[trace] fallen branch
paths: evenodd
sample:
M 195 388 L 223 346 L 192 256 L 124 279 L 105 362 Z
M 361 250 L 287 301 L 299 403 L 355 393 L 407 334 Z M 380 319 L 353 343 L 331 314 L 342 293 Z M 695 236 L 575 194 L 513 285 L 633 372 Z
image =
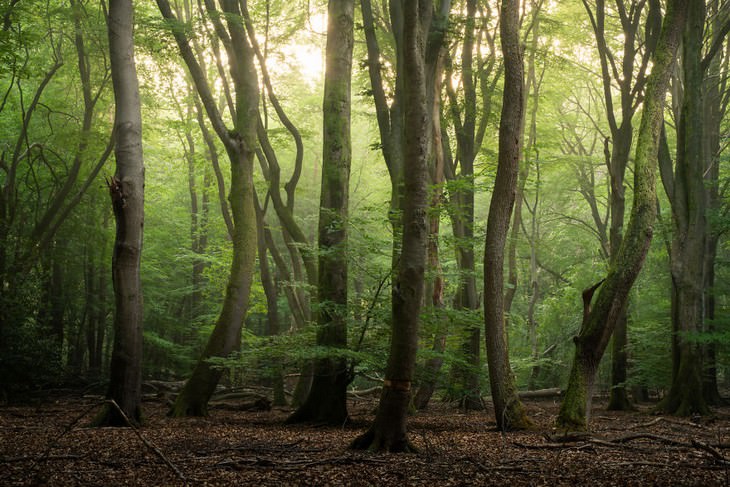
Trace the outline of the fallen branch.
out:
M 730 461 L 722 455 L 719 451 L 707 444 L 698 440 L 692 439 L 692 445 L 699 449 L 704 451 L 710 454 L 714 459 L 718 461 L 724 465 L 730 464 Z
M 390 460 L 363 456 L 342 456 L 317 460 L 302 459 L 304 460 L 289 460 L 273 459 L 266 457 L 243 458 L 222 460 L 215 465 L 219 467 L 239 469 L 246 467 L 268 467 L 277 470 L 298 470 L 320 465 L 372 463 L 379 464 L 388 464 Z
M 186 478 L 180 470 L 171 462 L 167 458 L 161 451 L 161 450 L 149 441 L 140 433 L 138 429 L 130 420 L 115 401 L 112 398 L 111 400 L 104 401 L 114 407 L 129 427 L 133 430 L 137 437 L 161 459 L 177 476 L 187 487 L 188 483 Z
M 661 443 L 666 444 L 672 446 L 689 447 L 693 446 L 691 444 L 673 439 L 668 437 L 646 433 L 637 433 L 639 434 L 634 434 L 608 440 L 609 442 L 622 444 L 641 439 L 647 439 L 657 441 Z

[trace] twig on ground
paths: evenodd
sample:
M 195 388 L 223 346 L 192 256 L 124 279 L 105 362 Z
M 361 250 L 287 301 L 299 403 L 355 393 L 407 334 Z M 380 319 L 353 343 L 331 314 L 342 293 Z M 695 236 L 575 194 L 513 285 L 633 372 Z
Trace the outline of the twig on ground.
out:
M 153 444 L 142 435 L 137 428 L 130 420 L 115 401 L 113 399 L 106 401 L 106 402 L 114 407 L 128 425 L 135 433 L 137 437 L 161 459 L 177 476 L 187 487 L 188 483 L 186 478 L 180 470 L 162 453 L 160 449 Z

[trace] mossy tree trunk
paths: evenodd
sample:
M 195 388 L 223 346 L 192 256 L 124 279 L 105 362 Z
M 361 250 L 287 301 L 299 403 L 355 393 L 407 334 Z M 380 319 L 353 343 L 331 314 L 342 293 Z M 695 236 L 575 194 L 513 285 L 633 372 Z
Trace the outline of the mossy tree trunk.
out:
M 253 163 L 257 141 L 259 89 L 258 79 L 253 60 L 255 55 L 248 41 L 237 0 L 223 0 L 221 4 L 225 17 L 221 16 L 212 3 L 207 4 L 215 30 L 227 51 L 236 104 L 229 107 L 235 126 L 231 131 L 226 126 L 213 97 L 204 71 L 191 46 L 186 34 L 171 9 L 168 0 L 159 0 L 157 4 L 164 18 L 170 22 L 171 29 L 210 121 L 225 149 L 231 164 L 231 178 L 229 200 L 233 226 L 232 240 L 233 256 L 222 308 L 213 331 L 201 357 L 170 411 L 171 417 L 207 415 L 207 405 L 222 375 L 221 369 L 212 367 L 208 359 L 228 356 L 239 346 L 241 329 L 247 309 L 255 262 L 257 229 L 253 197 Z
M 625 220 L 625 174 L 629 161 L 633 136 L 633 118 L 639 105 L 638 99 L 642 96 L 648 70 L 648 61 L 655 46 L 661 24 L 660 3 L 655 1 L 640 3 L 620 0 L 606 4 L 605 0 L 596 0 L 595 4 L 583 1 L 593 29 L 600 63 L 607 120 L 611 137 L 606 139 L 606 161 L 610 182 L 610 189 L 608 197 L 609 223 L 608 235 L 601 231 L 601 248 L 606 250 L 609 263 L 616 258 L 622 239 Z M 614 328 L 614 340 L 612 346 L 611 386 L 608 410 L 629 410 L 631 406 L 625 385 L 628 365 L 626 346 L 628 342 L 627 317 L 625 311 L 623 316 L 619 317 Z M 614 34 L 606 32 L 605 19 L 615 15 L 620 23 L 623 42 L 621 52 L 613 52 L 613 45 L 608 37 Z M 595 210 L 593 214 L 597 228 L 605 225 Z M 640 27 L 644 21 L 644 34 L 642 38 Z M 615 10 L 609 10 L 615 2 Z
M 112 0 L 109 5 L 108 20 L 109 45 L 115 101 L 116 171 L 109 184 L 109 188 L 116 222 L 116 234 L 112 262 L 112 279 L 115 297 L 114 338 L 107 398 L 114 400 L 126 417 L 133 422 L 141 422 L 142 343 L 143 307 L 140 269 L 143 235 L 144 213 L 144 168 L 142 148 L 142 125 L 138 83 L 134 55 L 133 24 L 134 7 L 131 0 Z M 128 423 L 116 408 L 106 407 L 96 422 L 102 425 L 124 426 Z
M 671 197 L 673 224 L 673 238 L 670 255 L 670 262 L 672 282 L 672 318 L 676 347 L 673 380 L 669 393 L 658 407 L 664 411 L 683 416 L 694 414 L 705 414 L 709 412 L 702 390 L 702 359 L 701 347 L 691 338 L 703 329 L 703 300 L 706 241 L 706 205 L 704 144 L 703 133 L 703 87 L 702 52 L 705 17 L 705 0 L 688 0 L 689 8 L 683 40 L 682 67 L 684 93 L 678 126 L 677 151 Z
M 348 286 L 347 251 L 348 200 L 351 157 L 350 123 L 352 54 L 354 42 L 354 0 L 330 0 L 328 4 L 328 24 L 323 112 L 324 137 L 323 142 L 323 158 L 319 221 L 319 250 L 317 330 L 317 346 L 332 348 L 334 356 L 316 358 L 313 379 L 306 399 L 288 419 L 288 423 L 309 421 L 340 425 L 347 420 L 346 389 L 350 381 L 346 359 L 340 354 L 347 346 L 347 292 Z
M 617 258 L 613 260 L 606 277 L 602 282 L 593 306 L 589 306 L 592 296 L 588 297 L 584 310 L 584 317 L 579 334 L 574 338 L 576 349 L 568 385 L 557 420 L 558 426 L 565 429 L 586 429 L 590 418 L 590 401 L 595 372 L 617 321 L 625 311 L 629 292 L 643 264 L 651 241 L 656 213 L 656 189 L 655 178 L 659 137 L 663 120 L 663 109 L 670 73 L 674 63 L 678 43 L 685 21 L 686 6 L 684 0 L 674 0 L 667 3 L 667 11 L 654 55 L 651 73 L 648 77 L 635 157 L 633 206 L 627 228 L 618 251 Z
M 505 76 L 502 108 L 499 131 L 499 148 L 497 172 L 488 217 L 484 256 L 484 304 L 486 348 L 492 397 L 498 429 L 504 431 L 528 428 L 531 423 L 517 394 L 516 382 L 510 366 L 504 311 L 504 252 L 514 202 L 521 151 L 524 110 L 523 79 L 524 70 L 519 37 L 519 3 L 515 0 L 502 0 L 500 16 L 500 30 Z
M 397 278 L 393 284 L 392 329 L 391 343 L 384 384 L 375 421 L 368 431 L 354 440 L 352 448 L 396 452 L 409 451 L 413 449 L 407 437 L 406 422 L 411 396 L 411 388 L 418 341 L 419 314 L 423 297 L 428 233 L 428 189 L 429 116 L 426 98 L 426 79 L 424 67 L 424 48 L 426 39 L 421 28 L 421 22 L 427 23 L 432 12 L 432 1 L 406 0 L 403 6 L 403 81 L 408 88 L 404 102 L 404 170 L 409 177 L 404 180 L 403 216 L 403 238 Z

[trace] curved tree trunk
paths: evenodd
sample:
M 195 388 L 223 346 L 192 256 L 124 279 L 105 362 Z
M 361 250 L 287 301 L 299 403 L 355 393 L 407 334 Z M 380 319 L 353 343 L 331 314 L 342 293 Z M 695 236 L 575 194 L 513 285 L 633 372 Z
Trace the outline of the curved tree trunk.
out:
M 324 130 L 322 178 L 320 201 L 319 228 L 318 314 L 317 346 L 332 348 L 335 354 L 347 348 L 347 239 L 348 199 L 351 156 L 350 127 L 350 105 L 352 54 L 354 42 L 354 0 L 330 0 L 328 6 L 328 24 L 324 97 Z M 346 358 L 337 355 L 315 359 L 312 383 L 305 401 L 286 421 L 290 423 L 308 421 L 339 425 L 347 420 L 346 389 L 350 380 Z
M 177 398 L 170 412 L 170 416 L 202 416 L 207 414 L 207 405 L 223 372 L 211 366 L 207 359 L 215 357 L 226 357 L 239 346 L 240 335 L 247 309 L 255 263 L 257 230 L 254 204 L 253 171 L 253 162 L 257 145 L 257 133 L 259 86 L 253 59 L 254 55 L 240 20 L 241 15 L 238 2 L 234 0 L 223 0 L 222 5 L 227 17 L 225 26 L 220 16 L 211 15 L 217 32 L 225 37 L 232 78 L 235 90 L 234 130 L 229 130 L 225 125 L 210 90 L 207 80 L 183 30 L 176 25 L 177 20 L 171 10 L 168 0 L 158 0 L 157 4 L 164 18 L 172 21 L 172 32 L 212 125 L 224 145 L 231 164 L 231 177 L 229 201 L 233 226 L 232 240 L 233 256 L 222 309 L 205 349 L 190 378 Z
M 497 425 L 501 431 L 523 429 L 532 425 L 517 394 L 515 379 L 510 366 L 504 312 L 504 250 L 514 201 L 522 142 L 523 112 L 523 67 L 519 36 L 519 3 L 515 0 L 503 0 L 500 16 L 500 29 L 505 68 L 505 78 L 502 111 L 499 132 L 499 150 L 497 174 L 490 205 L 484 255 L 484 293 L 485 337 L 491 389 Z
M 142 293 L 140 275 L 140 263 L 142 248 L 144 212 L 144 169 L 142 147 L 142 124 L 138 84 L 134 56 L 133 27 L 133 6 L 131 0 L 112 0 L 109 5 L 108 26 L 110 54 L 115 99 L 116 173 L 109 183 L 109 187 L 116 223 L 116 238 L 113 252 L 112 273 L 116 307 L 114 317 L 114 342 L 110 367 L 110 378 L 107 397 L 115 401 L 123 413 L 133 422 L 141 422 L 142 336 Z M 115 408 L 107 408 L 97 420 L 97 424 L 124 426 L 126 421 Z
M 602 283 L 593 308 L 589 306 L 592 296 L 586 296 L 583 320 L 579 334 L 574 338 L 576 350 L 566 393 L 562 403 L 557 421 L 559 427 L 567 429 L 586 429 L 589 421 L 593 382 L 596 370 L 617 321 L 625 310 L 629 292 L 642 266 L 651 241 L 656 213 L 656 189 L 655 178 L 659 137 L 663 120 L 663 110 L 670 72 L 674 63 L 679 37 L 684 25 L 686 6 L 684 0 L 673 0 L 668 3 L 666 15 L 654 58 L 654 64 L 648 79 L 635 157 L 634 198 L 630 220 L 616 258 L 613 262 L 605 279 Z

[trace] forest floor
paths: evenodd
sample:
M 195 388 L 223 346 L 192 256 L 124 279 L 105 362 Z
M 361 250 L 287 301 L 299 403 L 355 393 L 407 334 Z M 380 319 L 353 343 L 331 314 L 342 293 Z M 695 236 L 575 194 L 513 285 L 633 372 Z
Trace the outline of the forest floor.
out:
M 171 419 L 166 416 L 167 407 L 159 401 L 144 402 L 145 425 L 140 428 L 88 428 L 88 424 L 101 405 L 98 398 L 65 396 L 33 405 L 0 407 L 0 485 L 84 485 L 114 486 L 123 485 L 254 485 L 258 486 L 301 485 L 395 486 L 494 485 L 524 486 L 531 485 L 730 485 L 730 408 L 718 408 L 712 417 L 695 420 L 653 415 L 648 405 L 634 412 L 607 412 L 600 402 L 594 405 L 591 434 L 563 439 L 552 428 L 558 405 L 556 400 L 530 400 L 525 404 L 536 425 L 535 431 L 503 434 L 496 431 L 491 407 L 482 412 L 464 413 L 442 402 L 409 418 L 409 434 L 420 453 L 408 454 L 378 454 L 348 450 L 349 443 L 369 425 L 376 400 L 350 403 L 352 423 L 342 428 L 282 425 L 289 411 L 244 412 L 215 407 L 208 418 Z

